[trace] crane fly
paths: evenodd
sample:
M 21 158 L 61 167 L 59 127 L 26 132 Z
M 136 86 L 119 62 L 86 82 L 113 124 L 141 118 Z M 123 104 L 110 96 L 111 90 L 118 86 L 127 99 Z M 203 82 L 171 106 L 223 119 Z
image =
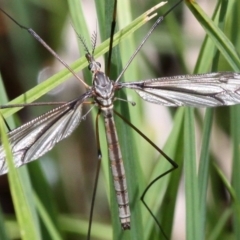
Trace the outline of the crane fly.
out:
M 203 74 L 187 75 L 157 78 L 124 83 L 120 81 L 122 76 L 132 61 L 154 30 L 173 8 L 171 8 L 166 14 L 158 18 L 151 28 L 146 36 L 133 54 L 126 66 L 115 81 L 111 80 L 101 69 L 100 63 L 95 60 L 94 55 L 95 43 L 93 45 L 93 50 L 90 51 L 83 40 L 81 40 L 86 52 L 86 58 L 89 64 L 88 67 L 93 75 L 92 86 L 88 86 L 83 80 L 80 80 L 87 89 L 85 93 L 75 99 L 60 106 L 36 118 L 9 132 L 8 136 L 11 146 L 15 166 L 19 167 L 32 161 L 37 159 L 53 148 L 55 144 L 67 137 L 77 128 L 84 116 L 82 113 L 82 106 L 91 99 L 98 108 L 98 115 L 103 114 L 109 156 L 119 210 L 119 217 L 123 230 L 131 229 L 130 220 L 130 212 L 125 172 L 114 119 L 114 113 L 122 118 L 142 136 L 146 139 L 171 163 L 173 168 L 160 176 L 162 176 L 176 168 L 178 166 L 174 162 L 136 128 L 113 109 L 114 101 L 118 100 L 115 96 L 116 92 L 122 89 L 133 89 L 143 100 L 160 105 L 174 107 L 182 106 L 205 107 L 211 107 L 233 105 L 240 103 L 240 74 L 232 72 L 220 72 Z M 2 145 L 0 148 L 0 175 L 8 172 L 5 151 Z M 32 29 L 28 29 L 18 23 L 21 28 L 27 29 L 38 40 L 42 43 L 38 36 Z M 75 73 L 64 63 L 65 66 L 75 75 Z M 147 191 L 143 192 L 142 201 L 144 197 Z M 146 190 L 153 184 L 154 180 L 149 185 Z M 8 14 L 7 15 L 16 23 Z M 94 38 L 93 43 L 97 40 Z M 54 56 L 59 60 L 58 56 Z

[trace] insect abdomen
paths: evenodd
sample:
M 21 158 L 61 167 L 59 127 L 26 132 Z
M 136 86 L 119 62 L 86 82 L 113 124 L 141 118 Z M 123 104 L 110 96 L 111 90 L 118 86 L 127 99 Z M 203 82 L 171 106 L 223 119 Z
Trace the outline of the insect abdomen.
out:
M 129 201 L 127 187 L 125 172 L 122 157 L 121 151 L 116 130 L 115 124 L 112 113 L 112 109 L 106 109 L 108 110 L 104 110 L 104 118 L 108 147 L 108 151 L 114 183 L 115 190 L 117 198 L 118 205 L 119 211 L 119 216 L 121 223 L 123 230 L 130 229 L 130 214 Z

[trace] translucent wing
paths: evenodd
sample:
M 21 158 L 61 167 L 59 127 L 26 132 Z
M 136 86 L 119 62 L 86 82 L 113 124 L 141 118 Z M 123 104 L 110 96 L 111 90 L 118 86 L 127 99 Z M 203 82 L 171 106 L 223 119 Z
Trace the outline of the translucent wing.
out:
M 225 72 L 219 73 L 214 73 L 190 75 L 185 75 L 152 79 L 143 81 L 126 83 L 121 84 L 121 87 L 125 87 L 133 89 L 145 100 L 157 104 L 167 106 L 182 106 L 207 107 L 211 107 L 218 106 L 240 104 L 240 73 Z
M 81 121 L 82 111 L 82 104 L 85 99 L 89 97 L 89 93 L 87 92 L 79 98 L 56 108 L 32 120 L 8 133 L 8 137 L 11 145 L 15 166 L 18 167 L 29 162 L 37 159 L 53 148 L 55 144 L 67 137 L 72 133 Z M 8 171 L 7 166 L 5 152 L 2 145 L 0 145 L 0 175 L 5 173 Z

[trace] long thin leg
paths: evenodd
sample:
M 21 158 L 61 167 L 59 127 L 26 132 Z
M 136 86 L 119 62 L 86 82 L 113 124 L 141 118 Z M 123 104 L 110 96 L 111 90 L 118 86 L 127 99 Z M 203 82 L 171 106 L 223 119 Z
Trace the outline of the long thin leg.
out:
M 151 181 L 149 185 L 147 186 L 142 194 L 141 198 L 140 198 L 144 205 L 151 215 L 162 233 L 167 240 L 168 238 L 161 225 L 158 221 L 156 217 L 151 210 L 145 201 L 144 198 L 147 192 L 151 187 L 154 183 L 164 176 L 168 174 L 177 168 L 178 168 L 178 166 L 176 162 L 175 162 L 168 156 L 156 145 L 144 134 L 130 122 L 120 114 L 114 110 L 114 113 L 118 116 L 131 127 L 141 136 L 148 142 L 172 165 L 172 168 L 171 168 Z
M 97 187 L 99 175 L 100 169 L 101 164 L 102 156 L 100 148 L 99 131 L 99 126 L 98 122 L 101 111 L 100 109 L 96 117 L 96 131 L 97 149 L 98 161 L 97 166 L 95 179 L 94 184 L 93 194 L 92 197 L 90 213 L 89 224 L 87 238 L 87 240 L 90 240 L 91 235 L 91 231 L 93 215 L 94 206 L 95 202 Z

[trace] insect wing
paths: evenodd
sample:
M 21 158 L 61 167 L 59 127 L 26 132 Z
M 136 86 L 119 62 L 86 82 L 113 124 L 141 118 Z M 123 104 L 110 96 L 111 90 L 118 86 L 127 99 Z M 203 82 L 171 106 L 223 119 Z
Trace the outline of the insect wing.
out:
M 37 159 L 53 148 L 55 144 L 67 137 L 74 131 L 81 121 L 82 111 L 82 102 L 89 96 L 86 94 L 80 99 L 74 100 L 58 107 L 32 120 L 8 133 L 8 137 L 11 145 L 14 161 L 15 166 L 18 167 L 29 162 Z M 5 173 L 9 170 L 7 168 L 6 157 L 5 152 L 2 145 L 0 147 L 0 175 Z
M 200 74 L 192 75 L 182 75 L 178 76 L 168 77 L 153 79 L 137 82 L 123 83 L 121 87 L 125 87 L 135 89 L 138 94 L 146 101 L 161 105 L 168 106 L 182 106 L 205 107 L 213 107 L 218 106 L 231 105 L 240 103 L 240 73 L 225 72 L 219 73 Z

